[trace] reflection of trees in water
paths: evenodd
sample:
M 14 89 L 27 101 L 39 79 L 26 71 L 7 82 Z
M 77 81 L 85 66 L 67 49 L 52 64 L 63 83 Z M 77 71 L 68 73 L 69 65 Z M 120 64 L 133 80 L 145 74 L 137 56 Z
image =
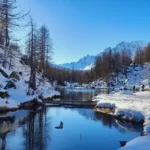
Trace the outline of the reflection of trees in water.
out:
M 7 134 L 10 132 L 14 122 L 15 122 L 15 118 L 13 117 L 6 117 L 5 119 L 0 121 L 0 133 L 1 145 L 1 149 L 4 150 L 5 150 L 6 144 L 6 143 Z
M 11 128 L 11 122 L 6 121 L 2 121 L 0 124 L 0 131 L 1 145 L 1 149 L 4 150 L 5 150 L 6 144 L 6 137 L 9 132 Z
M 59 89 L 59 90 L 63 96 L 63 100 L 71 101 L 71 100 L 86 101 L 91 101 L 94 96 L 101 93 L 106 94 L 107 94 L 111 91 L 104 89 L 105 90 L 95 89 L 96 90 L 88 89 L 71 89 L 73 90 L 69 89 Z
M 95 111 L 96 120 L 101 120 L 101 121 L 104 126 L 106 126 L 110 128 L 112 128 L 112 126 L 115 126 L 115 122 L 113 117 L 109 115 L 105 114 L 101 113 L 103 114 L 99 113 L 96 113 Z
M 36 113 L 37 112 L 30 113 L 26 122 L 26 124 L 23 128 L 23 132 L 25 139 L 25 145 L 26 149 L 32 150 L 36 149 L 34 150 L 44 150 L 46 147 L 47 128 L 46 127 L 47 123 L 46 112 L 46 108 L 44 108 L 41 110 Z
M 118 129 L 119 131 L 124 133 L 125 132 L 129 131 L 142 132 L 143 128 L 143 126 L 141 124 L 128 122 L 122 120 L 118 120 L 116 119 L 112 116 L 107 114 L 101 113 L 97 113 L 92 110 L 94 109 L 82 109 L 78 108 L 80 109 L 73 109 L 79 112 L 78 113 L 85 117 L 86 119 L 90 119 L 96 121 L 96 122 L 101 121 L 101 123 L 105 126 L 109 127 L 110 128 L 114 127 Z
M 74 100 L 81 101 L 91 101 L 93 96 L 95 96 L 95 92 L 69 92 L 65 94 L 63 99 L 69 101 L 67 100 L 74 101 Z
M 130 130 L 131 131 L 142 132 L 143 130 L 143 125 L 140 123 L 136 123 L 128 122 L 123 120 L 119 120 L 115 119 L 115 121 L 118 126 L 118 127 L 120 130 L 125 132 L 126 131 Z

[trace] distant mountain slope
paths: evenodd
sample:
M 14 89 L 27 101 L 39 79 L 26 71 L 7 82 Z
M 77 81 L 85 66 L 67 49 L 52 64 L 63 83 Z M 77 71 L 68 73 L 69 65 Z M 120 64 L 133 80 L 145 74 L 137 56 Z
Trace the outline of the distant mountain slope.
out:
M 110 47 L 107 48 L 99 54 L 95 56 L 89 55 L 86 56 L 80 59 L 76 62 L 66 63 L 60 65 L 56 65 L 55 67 L 57 66 L 58 69 L 60 67 L 65 68 L 79 70 L 88 70 L 92 68 L 90 67 L 93 67 L 97 56 L 103 54 L 101 53 L 106 52 L 110 50 L 111 48 L 112 52 L 120 52 L 124 50 L 127 51 L 128 54 L 133 58 L 137 49 L 143 48 L 147 46 L 148 42 L 144 41 L 134 41 L 132 42 L 122 42 L 117 45 L 114 48 Z
M 117 46 L 113 48 L 109 47 L 104 50 L 105 51 L 109 51 L 110 49 L 114 52 L 120 52 L 125 50 L 125 52 L 126 50 L 128 54 L 132 57 L 134 57 L 136 50 L 142 48 L 146 47 L 148 44 L 148 42 L 144 41 L 134 41 L 132 42 L 122 42 L 117 45 L 115 45 Z
M 72 69 L 79 70 L 84 70 L 86 67 L 91 65 L 95 62 L 96 56 L 94 56 L 88 55 L 80 59 L 79 60 L 78 62 L 74 62 L 62 64 L 60 66 L 64 68 Z

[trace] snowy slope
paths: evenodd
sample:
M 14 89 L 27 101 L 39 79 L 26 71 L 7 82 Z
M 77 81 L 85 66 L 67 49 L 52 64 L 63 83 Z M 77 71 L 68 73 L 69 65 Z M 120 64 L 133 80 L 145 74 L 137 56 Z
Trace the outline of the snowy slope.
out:
M 18 80 L 13 81 L 14 80 L 11 78 L 7 78 L 2 75 L 2 73 L 0 73 L 0 92 L 2 92 L 6 91 L 9 95 L 9 97 L 7 98 L 0 98 L 0 107 L 3 106 L 5 106 L 11 108 L 18 107 L 19 104 L 23 102 L 31 100 L 38 97 L 40 95 L 47 98 L 48 97 L 50 97 L 54 95 L 59 95 L 59 92 L 55 91 L 53 87 L 48 80 L 49 79 L 43 78 L 41 73 L 37 73 L 36 76 L 37 90 L 33 93 L 31 89 L 27 88 L 30 86 L 28 84 L 30 76 L 30 67 L 24 63 L 21 59 L 22 55 L 18 52 L 14 51 L 12 51 L 12 56 L 11 60 L 12 64 L 12 68 L 10 69 L 9 70 L 9 65 L 7 64 L 6 68 L 3 67 L 1 61 L 0 64 L 0 69 L 4 71 L 9 76 L 14 71 L 16 72 L 20 79 Z M 16 87 L 14 88 L 10 88 L 4 89 L 10 80 L 11 82 L 12 80 Z M 0 54 L 2 57 L 4 53 L 3 49 L 0 48 Z M 10 59 L 9 56 L 8 58 L 7 56 L 7 60 L 9 63 Z
M 91 55 L 88 55 L 80 59 L 79 60 L 78 62 L 74 62 L 62 64 L 60 66 L 65 68 L 79 70 L 84 70 L 86 67 L 91 65 L 94 64 L 96 57 Z
M 142 48 L 146 47 L 148 44 L 148 42 L 144 41 L 140 41 L 126 42 L 125 41 L 120 43 L 115 47 L 113 48 L 109 47 L 104 50 L 104 52 L 106 52 L 110 50 L 110 49 L 114 52 L 120 52 L 125 51 L 130 55 L 128 56 L 134 57 L 135 53 L 136 50 Z
M 132 89 L 134 85 L 136 88 L 137 89 L 141 89 L 141 86 L 144 85 L 145 85 L 145 88 L 149 89 L 150 70 L 150 64 L 146 64 L 144 65 L 136 65 L 138 66 L 131 65 L 127 68 L 127 72 L 126 76 L 123 72 L 123 68 L 118 74 L 116 74 L 109 78 L 110 87 L 122 89 Z M 103 80 L 98 79 L 98 80 L 94 81 L 88 85 L 90 86 L 88 87 L 102 88 L 106 88 L 107 86 L 107 85 Z
M 94 63 L 96 59 L 97 56 L 102 54 L 104 52 L 109 52 L 110 48 L 112 51 L 113 52 L 121 52 L 125 50 L 129 55 L 130 56 L 133 58 L 135 54 L 135 51 L 138 49 L 146 47 L 148 44 L 148 42 L 144 41 L 134 41 L 132 42 L 122 42 L 116 45 L 116 47 L 112 48 L 114 47 L 109 47 L 105 49 L 104 50 L 104 51 L 99 54 L 95 56 L 88 55 L 80 59 L 79 61 L 75 62 L 68 63 L 57 65 L 55 65 L 55 67 L 60 68 L 60 67 L 65 68 L 71 69 L 82 70 L 90 70 L 93 66 L 94 68 Z

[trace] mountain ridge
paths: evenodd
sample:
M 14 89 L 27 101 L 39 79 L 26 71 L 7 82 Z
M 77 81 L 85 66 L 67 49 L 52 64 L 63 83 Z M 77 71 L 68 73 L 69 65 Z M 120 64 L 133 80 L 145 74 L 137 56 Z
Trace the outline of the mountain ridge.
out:
M 105 48 L 102 52 L 94 56 L 95 55 L 89 55 L 89 54 L 81 58 L 76 62 L 73 62 L 56 65 L 62 68 L 72 69 L 79 70 L 87 70 L 91 69 L 94 65 L 94 63 L 96 59 L 96 57 L 100 55 L 104 52 L 106 52 L 110 50 L 110 49 L 114 52 L 120 52 L 124 50 L 127 51 L 128 54 L 133 58 L 137 49 L 143 48 L 147 46 L 148 44 L 148 42 L 146 41 L 133 41 L 129 42 L 123 41 L 121 42 L 114 47 L 109 47 Z

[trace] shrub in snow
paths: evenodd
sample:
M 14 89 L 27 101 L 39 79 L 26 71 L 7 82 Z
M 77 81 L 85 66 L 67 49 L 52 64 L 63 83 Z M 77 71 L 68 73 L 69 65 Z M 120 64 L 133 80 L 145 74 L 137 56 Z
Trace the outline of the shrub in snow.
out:
M 7 98 L 9 97 L 9 93 L 8 95 L 7 91 L 0 91 L 0 96 L 2 99 Z
M 18 73 L 14 71 L 10 74 L 9 78 L 14 78 L 12 79 L 20 80 L 20 78 L 18 74 L 16 74 Z
M 127 109 L 117 109 L 115 113 L 115 117 L 116 116 L 123 119 L 135 122 L 144 122 L 144 115 L 139 111 Z
M 12 88 L 16 89 L 15 81 L 16 82 L 13 78 L 12 80 L 8 80 L 6 85 L 5 88 L 5 89 Z

